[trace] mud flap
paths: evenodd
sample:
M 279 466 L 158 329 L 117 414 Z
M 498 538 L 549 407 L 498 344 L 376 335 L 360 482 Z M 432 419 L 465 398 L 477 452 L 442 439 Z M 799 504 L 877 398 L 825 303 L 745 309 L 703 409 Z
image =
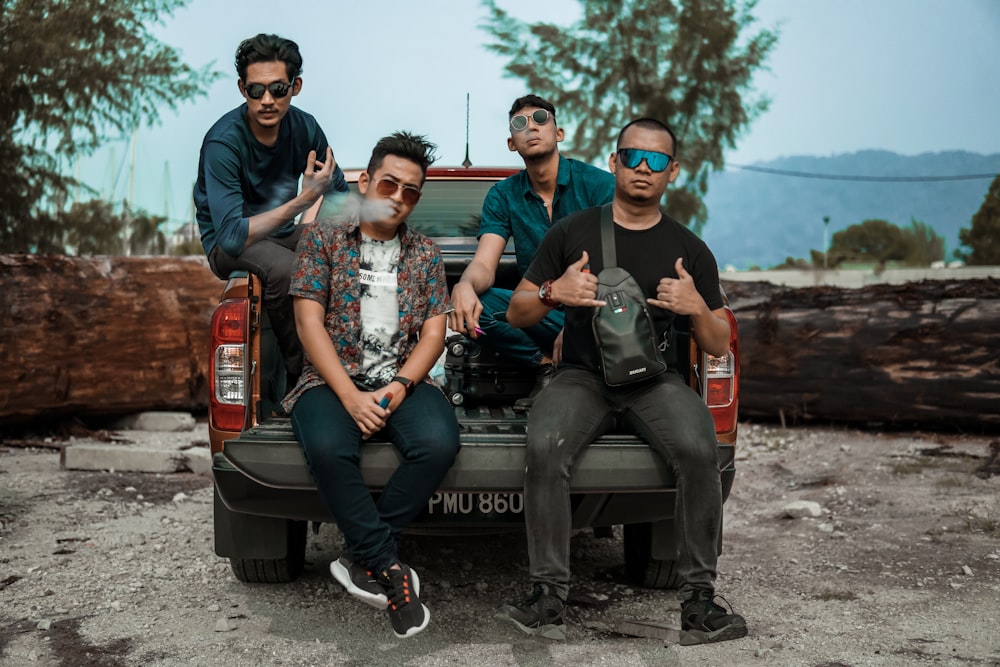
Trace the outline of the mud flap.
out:
M 280 559 L 288 557 L 288 519 L 257 516 L 234 512 L 225 506 L 216 488 L 214 492 L 214 529 L 215 553 L 221 557 L 241 559 Z

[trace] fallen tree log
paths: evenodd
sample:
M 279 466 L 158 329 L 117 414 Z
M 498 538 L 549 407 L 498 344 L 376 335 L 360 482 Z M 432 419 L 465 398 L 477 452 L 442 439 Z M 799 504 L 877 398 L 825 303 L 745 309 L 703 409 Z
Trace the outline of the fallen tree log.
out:
M 153 409 L 179 409 L 205 412 L 208 400 L 209 322 L 223 283 L 212 274 L 203 257 L 71 257 L 47 255 L 0 255 L 0 424 L 68 416 L 113 415 Z
M 1000 318 L 1000 281 L 991 278 L 961 281 L 928 280 L 900 285 L 874 285 L 859 289 L 824 287 L 789 289 L 768 284 L 728 282 L 724 285 L 739 323 L 741 367 L 740 418 L 780 419 L 795 422 L 855 422 L 893 426 L 918 426 L 936 430 L 995 431 L 1000 423 L 1000 344 L 996 335 Z
M 861 289 L 825 287 L 790 289 L 766 283 L 724 282 L 739 323 L 741 352 L 740 417 L 801 423 L 841 422 L 980 431 L 1000 428 L 1000 345 L 993 339 L 1000 319 L 1000 280 L 978 279 L 869 286 Z M 0 255 L 0 426 L 42 418 L 106 416 L 156 409 L 207 411 L 209 322 L 223 286 L 200 257 L 87 257 Z

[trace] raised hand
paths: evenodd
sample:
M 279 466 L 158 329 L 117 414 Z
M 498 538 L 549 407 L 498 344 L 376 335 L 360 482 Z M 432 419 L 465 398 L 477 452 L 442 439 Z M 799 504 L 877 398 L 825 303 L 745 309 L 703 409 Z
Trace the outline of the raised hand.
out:
M 597 277 L 591 274 L 588 268 L 589 258 L 587 251 L 583 251 L 580 259 L 569 266 L 561 277 L 554 281 L 552 285 L 552 297 L 555 301 L 570 306 L 582 307 L 593 306 L 604 306 L 605 302 L 596 299 L 598 282 Z
M 302 193 L 313 202 L 325 193 L 332 179 L 336 165 L 331 148 L 328 145 L 324 161 L 318 161 L 316 151 L 310 151 L 302 180 Z
M 696 289 L 693 278 L 686 270 L 683 265 L 683 258 L 677 258 L 674 268 L 679 278 L 661 278 L 657 286 L 656 298 L 646 299 L 649 304 L 668 310 L 681 315 L 694 315 L 704 311 L 707 307 L 703 299 Z

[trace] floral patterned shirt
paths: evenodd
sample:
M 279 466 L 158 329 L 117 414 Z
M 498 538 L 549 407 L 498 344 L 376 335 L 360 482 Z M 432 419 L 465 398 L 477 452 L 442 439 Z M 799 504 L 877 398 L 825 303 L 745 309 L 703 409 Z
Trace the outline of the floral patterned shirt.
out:
M 362 353 L 361 341 L 360 254 L 361 233 L 359 222 L 327 219 L 317 221 L 307 226 L 297 246 L 297 256 L 289 292 L 294 297 L 305 297 L 325 306 L 325 327 L 333 342 L 338 356 L 348 375 L 353 377 L 361 375 Z M 426 236 L 407 228 L 405 224 L 399 227 L 398 234 L 401 244 L 397 290 L 399 306 L 399 368 L 403 365 L 417 344 L 420 330 L 426 320 L 445 313 L 448 303 L 448 293 L 444 266 L 438 246 Z M 306 352 L 303 372 L 295 388 L 282 401 L 283 409 L 290 414 L 294 405 L 305 391 L 325 383 Z

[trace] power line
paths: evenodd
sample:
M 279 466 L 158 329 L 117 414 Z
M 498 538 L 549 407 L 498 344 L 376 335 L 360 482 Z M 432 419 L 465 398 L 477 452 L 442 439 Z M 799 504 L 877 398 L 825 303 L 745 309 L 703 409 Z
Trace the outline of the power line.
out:
M 860 176 L 829 174 L 776 169 L 748 165 L 728 164 L 726 166 L 748 171 L 752 171 L 774 175 L 825 180 L 876 182 L 934 182 L 991 179 L 995 178 L 999 175 L 995 173 L 981 174 L 971 174 L 944 176 Z

